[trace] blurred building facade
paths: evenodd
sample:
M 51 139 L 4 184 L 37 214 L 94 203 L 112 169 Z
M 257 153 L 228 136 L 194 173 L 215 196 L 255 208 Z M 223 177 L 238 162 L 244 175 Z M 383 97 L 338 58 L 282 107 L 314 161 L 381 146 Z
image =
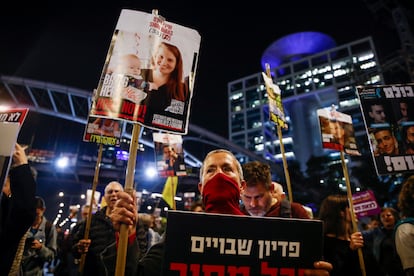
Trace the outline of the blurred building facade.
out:
M 297 52 L 295 60 L 287 62 L 280 62 L 277 67 L 271 68 L 274 83 L 278 85 L 281 90 L 281 95 L 288 126 L 287 130 L 283 129 L 283 143 L 285 150 L 285 155 L 288 160 L 297 160 L 300 164 L 301 170 L 305 171 L 306 163 L 311 155 L 318 156 L 324 154 L 321 144 L 320 132 L 316 110 L 325 107 L 336 106 L 338 111 L 351 115 L 357 139 L 360 143 L 360 148 L 364 149 L 367 145 L 367 140 L 361 112 L 356 92 L 356 85 L 368 85 L 383 84 L 383 78 L 381 69 L 372 38 L 368 37 L 363 39 L 308 55 L 304 56 Z M 269 120 L 269 112 L 267 95 L 262 72 L 228 83 L 229 113 L 229 140 L 258 154 L 272 162 L 282 162 L 282 157 L 275 124 Z M 296 38 L 290 37 L 290 43 L 295 44 L 303 39 L 304 34 L 299 33 Z M 324 34 L 305 34 L 310 39 L 320 39 Z M 265 53 L 264 57 L 272 64 L 272 57 Z M 309 48 L 302 51 L 309 53 Z M 310 44 L 316 44 L 310 40 Z

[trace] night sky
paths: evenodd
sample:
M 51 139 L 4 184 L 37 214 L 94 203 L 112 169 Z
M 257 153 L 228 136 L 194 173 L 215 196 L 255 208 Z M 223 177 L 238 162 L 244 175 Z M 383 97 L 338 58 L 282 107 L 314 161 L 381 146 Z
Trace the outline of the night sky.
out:
M 9 9 L 4 9 L 0 21 L 2 40 L 0 44 L 0 74 L 27 78 L 60 84 L 92 91 L 97 85 L 117 20 L 122 8 L 128 8 L 150 13 L 155 8 L 168 21 L 197 30 L 201 36 L 200 55 L 195 83 L 190 122 L 196 124 L 224 137 L 228 137 L 227 100 L 227 83 L 261 71 L 261 57 L 266 48 L 277 39 L 296 32 L 315 31 L 324 33 L 332 37 L 339 45 L 372 35 L 377 46 L 378 54 L 384 54 L 399 44 L 398 38 L 389 21 L 392 15 L 384 13 L 374 17 L 362 0 L 333 1 L 284 1 L 279 7 L 276 0 L 272 6 L 257 6 L 240 3 L 236 5 L 219 1 L 190 2 L 186 5 L 181 1 L 165 1 L 162 5 L 154 1 L 105 1 L 98 5 L 74 0 L 67 3 L 40 4 L 35 9 L 15 1 Z

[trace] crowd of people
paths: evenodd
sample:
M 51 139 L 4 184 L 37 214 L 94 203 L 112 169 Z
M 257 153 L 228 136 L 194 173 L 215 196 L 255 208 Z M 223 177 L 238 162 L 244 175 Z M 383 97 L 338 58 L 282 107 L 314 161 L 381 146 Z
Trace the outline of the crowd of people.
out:
M 53 269 L 54 275 L 114 275 L 116 269 L 118 244 L 121 225 L 127 225 L 128 235 L 128 244 L 125 268 L 125 275 L 162 275 L 162 262 L 164 257 L 166 232 L 156 232 L 154 217 L 149 214 L 140 213 L 136 195 L 125 192 L 121 183 L 113 180 L 105 186 L 104 197 L 106 206 L 94 212 L 86 205 L 82 210 L 83 218 L 70 231 L 69 235 L 63 235 L 62 230 L 52 224 L 44 215 L 46 205 L 43 199 L 36 195 L 36 178 L 29 166 L 23 148 L 16 143 L 12 167 L 2 193 L 0 216 L 0 239 L 5 246 L 1 252 L 0 275 L 43 275 L 45 266 L 58 259 L 57 266 Z M 304 275 L 364 275 L 395 276 L 402 275 L 414 275 L 414 175 L 403 182 L 397 208 L 384 207 L 378 216 L 379 223 L 365 229 L 353 229 L 352 224 L 353 219 L 347 196 L 339 194 L 330 195 L 321 202 L 320 208 L 315 218 L 323 222 L 323 250 L 322 259 L 315 262 L 313 268 L 304 269 Z M 283 186 L 272 180 L 270 166 L 262 162 L 252 161 L 242 165 L 230 151 L 223 149 L 216 149 L 207 154 L 200 169 L 199 189 L 201 200 L 194 202 L 189 211 L 238 216 L 277 217 L 298 220 L 312 220 L 314 214 L 300 203 L 288 201 L 283 191 Z M 284 228 L 273 230 L 284 232 Z M 360 251 L 365 262 L 361 261 Z M 12 219 L 19 216 L 19 220 Z

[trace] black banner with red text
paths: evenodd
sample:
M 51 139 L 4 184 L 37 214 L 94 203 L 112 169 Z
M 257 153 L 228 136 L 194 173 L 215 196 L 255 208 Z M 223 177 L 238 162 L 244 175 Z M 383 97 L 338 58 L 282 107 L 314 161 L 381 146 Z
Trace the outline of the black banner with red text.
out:
M 315 261 L 322 260 L 323 236 L 322 221 L 312 220 L 263 217 L 238 216 L 182 211 L 169 211 L 167 217 L 166 240 L 166 247 L 164 263 L 164 275 L 190 276 L 194 275 L 249 275 L 253 276 L 264 275 L 302 275 L 304 269 L 313 267 Z

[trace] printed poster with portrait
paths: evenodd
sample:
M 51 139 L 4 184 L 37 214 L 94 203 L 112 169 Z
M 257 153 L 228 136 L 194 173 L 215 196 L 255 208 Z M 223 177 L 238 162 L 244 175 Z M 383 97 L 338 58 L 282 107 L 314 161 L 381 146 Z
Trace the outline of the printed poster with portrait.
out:
M 262 75 L 265 82 L 268 97 L 269 105 L 269 119 L 278 125 L 283 128 L 287 128 L 286 120 L 284 112 L 284 108 L 282 102 L 281 95 L 281 91 L 278 85 L 274 84 L 272 79 L 269 77 L 263 72 L 262 71 Z
M 363 117 L 377 174 L 381 175 L 414 172 L 414 83 L 408 84 L 401 84 L 362 86 L 357 87 L 358 96 L 361 104 L 361 110 Z
M 123 8 L 116 26 L 96 93 L 94 97 L 90 115 L 115 119 L 121 119 L 142 125 L 148 128 L 178 134 L 186 134 L 188 130 L 189 115 L 201 38 L 196 30 L 169 22 L 156 13 L 152 14 Z
M 92 116 L 88 116 L 88 120 L 84 132 L 83 141 L 87 142 L 91 142 L 99 144 L 102 144 L 110 146 L 119 146 L 122 132 L 123 124 L 124 122 L 121 120 L 116 120 L 108 118 Z
M 361 155 L 358 149 L 355 137 L 354 129 L 352 124 L 352 120 L 351 116 L 337 111 L 334 107 L 329 108 L 325 108 L 319 109 L 317 111 L 321 133 L 322 143 L 322 147 L 327 149 L 331 149 L 335 150 L 342 151 L 350 155 Z
M 187 175 L 185 166 L 183 149 L 182 144 L 182 135 L 163 133 L 153 133 L 154 148 L 157 167 L 157 170 L 160 177 L 177 176 L 183 176 Z

